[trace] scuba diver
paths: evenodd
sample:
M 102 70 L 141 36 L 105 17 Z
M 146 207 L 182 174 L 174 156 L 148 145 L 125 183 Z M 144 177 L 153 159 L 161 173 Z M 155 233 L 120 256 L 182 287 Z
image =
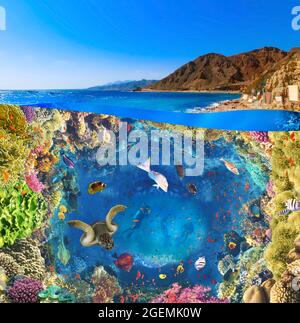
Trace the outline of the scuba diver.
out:
M 133 222 L 134 224 L 129 228 L 123 232 L 126 236 L 126 238 L 131 238 L 131 237 L 137 228 L 138 229 L 141 225 L 146 216 L 150 214 L 151 213 L 151 209 L 148 205 L 144 204 L 136 213 L 133 218 Z

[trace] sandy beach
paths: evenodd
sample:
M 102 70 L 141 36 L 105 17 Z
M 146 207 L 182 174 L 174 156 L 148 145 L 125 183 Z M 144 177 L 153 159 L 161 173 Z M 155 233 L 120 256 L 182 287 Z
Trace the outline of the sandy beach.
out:
M 300 112 L 300 106 L 295 104 L 293 105 L 269 105 L 262 103 L 258 101 L 254 102 L 251 103 L 241 99 L 238 99 L 230 101 L 222 102 L 218 105 L 210 107 L 209 109 L 205 109 L 199 110 L 200 114 L 202 112 L 222 112 L 244 110 L 286 110 Z

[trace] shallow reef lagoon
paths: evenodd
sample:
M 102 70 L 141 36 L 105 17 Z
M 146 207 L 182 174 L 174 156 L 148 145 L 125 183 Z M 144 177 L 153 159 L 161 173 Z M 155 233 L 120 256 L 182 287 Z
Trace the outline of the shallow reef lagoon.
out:
M 98 149 L 106 142 L 111 143 L 111 137 L 98 137 L 98 132 L 104 129 L 112 131 L 118 136 L 120 121 L 127 121 L 127 133 L 139 129 L 149 134 L 153 130 L 185 132 L 186 127 L 108 115 L 24 106 L 23 107 L 3 105 L 0 109 L 0 151 L 5 153 L 0 156 L 0 219 L 1 223 L 0 250 L 0 280 L 1 284 L 0 301 L 5 302 L 92 302 L 97 303 L 162 302 L 169 303 L 196 302 L 200 303 L 279 302 L 299 302 L 299 296 L 293 284 L 299 272 L 299 213 L 289 200 L 299 201 L 299 149 L 300 132 L 249 132 L 206 129 L 204 133 L 204 173 L 196 177 L 186 177 L 187 166 L 151 166 L 152 169 L 165 177 L 169 186 L 166 192 L 153 186 L 154 182 L 145 171 L 135 166 L 100 166 L 96 158 Z M 113 222 L 119 226 L 111 238 L 111 220 L 106 221 L 104 233 L 94 224 L 105 219 L 109 211 L 118 205 Z M 38 101 L 31 102 L 29 97 L 20 102 L 22 95 L 9 102 L 39 105 Z M 132 149 L 128 145 L 119 147 L 119 151 Z M 78 227 L 85 230 L 89 238 L 82 236 L 83 232 Z M 60 104 L 70 96 L 63 95 Z M 82 109 L 87 102 L 83 100 Z
M 300 130 L 300 115 L 296 112 L 277 110 L 260 110 L 208 113 L 203 113 L 203 109 L 205 110 L 222 102 L 239 98 L 240 94 L 214 93 L 185 93 L 163 92 L 129 92 L 107 91 L 70 90 L 58 90 L 54 91 L 0 91 L 0 102 L 23 105 L 35 105 L 40 107 L 55 108 L 85 112 L 89 112 L 109 114 L 124 117 L 183 125 L 206 128 L 229 130 L 261 131 Z

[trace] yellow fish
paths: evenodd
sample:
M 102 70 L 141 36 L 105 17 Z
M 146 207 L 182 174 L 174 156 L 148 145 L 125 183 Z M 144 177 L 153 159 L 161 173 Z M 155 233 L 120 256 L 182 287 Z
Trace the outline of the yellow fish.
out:
M 178 265 L 178 266 L 176 270 L 177 274 L 180 274 L 184 272 L 184 268 L 182 264 Z
M 61 220 L 65 220 L 65 214 L 61 212 L 58 214 L 58 218 Z
M 163 274 L 160 274 L 159 277 L 162 281 L 163 280 L 167 278 L 167 275 Z
M 107 185 L 101 182 L 94 182 L 89 185 L 88 192 L 89 194 L 93 195 L 99 192 L 102 192 L 107 186 Z
M 67 213 L 68 211 L 66 207 L 67 206 L 61 205 L 59 209 L 61 213 Z

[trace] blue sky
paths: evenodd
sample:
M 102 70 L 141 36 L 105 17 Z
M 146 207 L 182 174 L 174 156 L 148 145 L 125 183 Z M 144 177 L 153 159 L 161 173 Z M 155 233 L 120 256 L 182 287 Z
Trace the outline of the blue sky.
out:
M 275 46 L 287 50 L 300 44 L 300 31 L 296 32 L 291 27 L 291 11 L 293 7 L 300 4 L 297 0 L 175 0 L 0 0 L 0 5 L 6 9 L 7 31 L 0 31 L 0 88 L 30 89 L 53 88 L 82 88 L 117 80 L 138 79 L 160 79 L 188 61 L 208 52 L 216 52 L 229 55 L 265 46 Z

